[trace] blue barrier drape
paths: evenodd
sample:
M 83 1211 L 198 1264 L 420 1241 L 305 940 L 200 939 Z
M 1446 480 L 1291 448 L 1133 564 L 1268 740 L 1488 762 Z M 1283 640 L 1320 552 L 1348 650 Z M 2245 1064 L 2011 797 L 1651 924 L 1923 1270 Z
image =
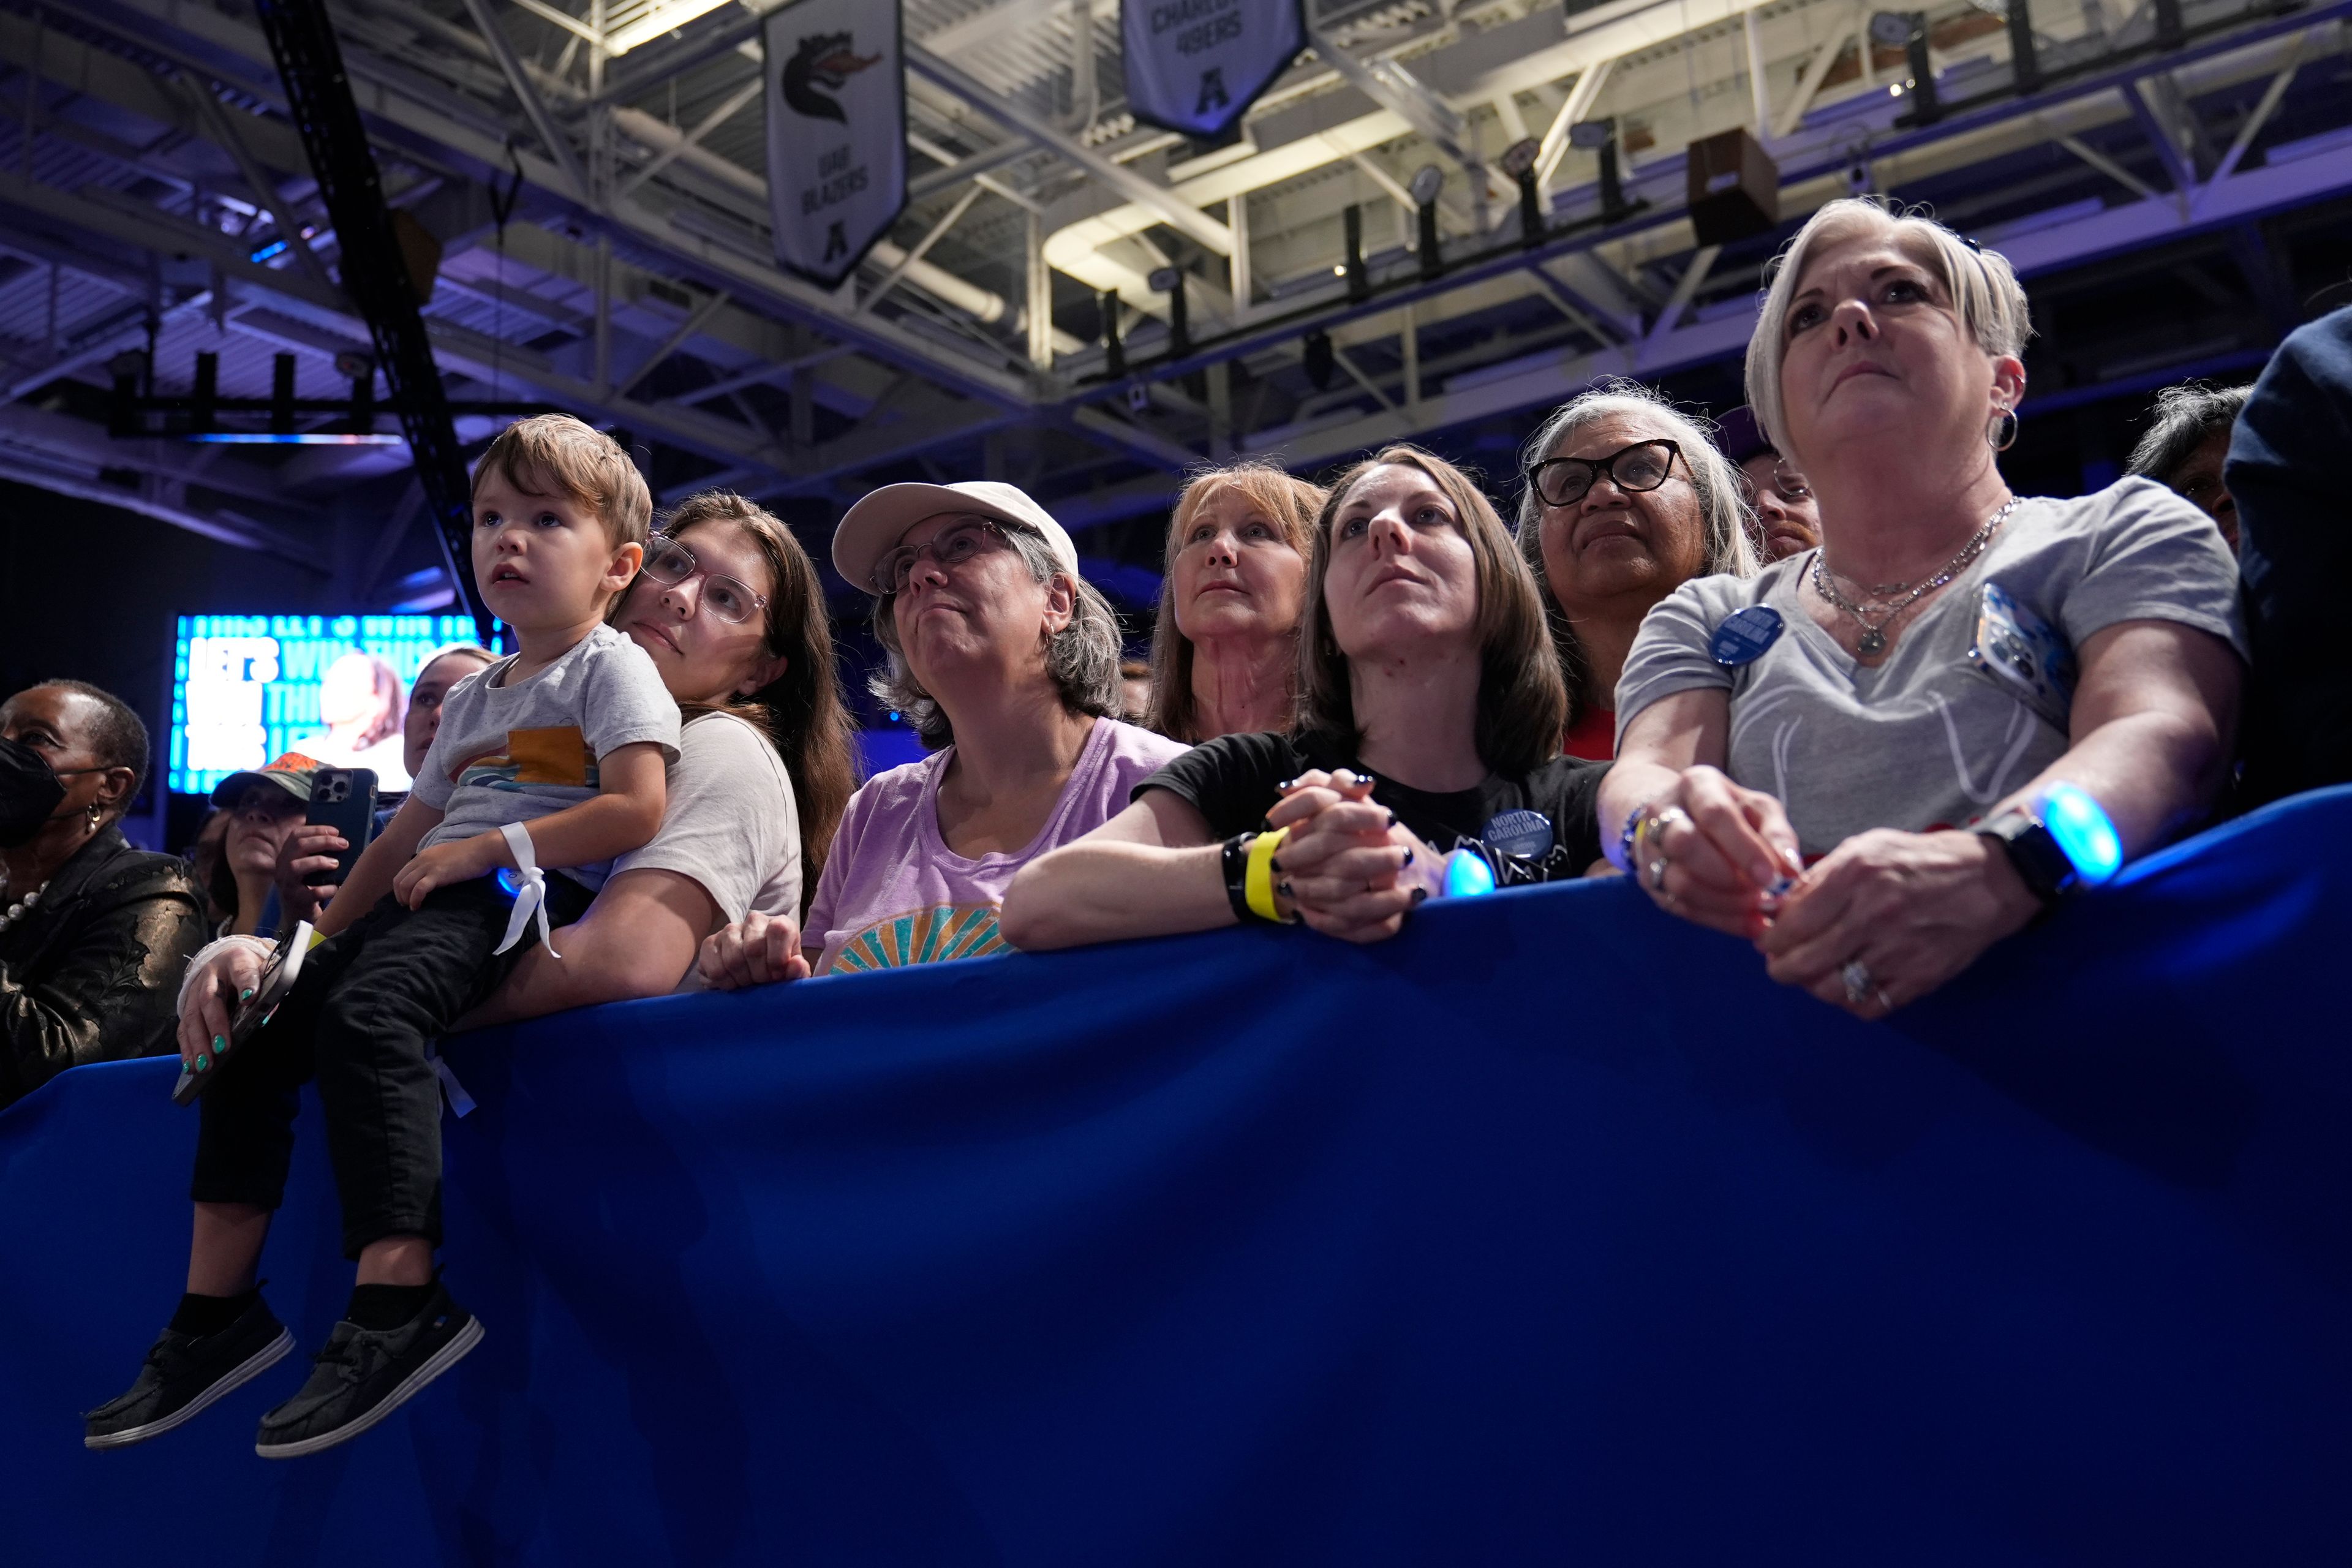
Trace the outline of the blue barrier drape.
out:
M 489 1331 L 476 1354 L 382 1428 L 320 1458 L 274 1464 L 251 1454 L 255 1419 L 301 1379 L 290 1360 L 175 1433 L 129 1451 L 85 1453 L 77 1414 L 124 1387 L 181 1289 L 194 1116 L 168 1105 L 169 1063 L 77 1068 L 0 1117 L 0 1548 L 9 1563 L 1186 1564 L 1206 1563 L 2340 1563 L 2352 1550 L 2352 1074 L 2338 984 L 2352 906 L 2352 790 L 2274 806 L 2143 863 L 1886 1025 L 1864 1025 L 1769 982 L 1746 947 L 1660 916 L 1622 882 L 1536 889 L 1424 910 L 1398 941 L 1357 950 L 1296 931 L 1258 930 L 609 1007 L 452 1042 L 448 1056 L 482 1110 L 448 1128 L 448 1280 Z M 276 1310 L 315 1349 L 348 1290 L 314 1114 L 265 1268 Z

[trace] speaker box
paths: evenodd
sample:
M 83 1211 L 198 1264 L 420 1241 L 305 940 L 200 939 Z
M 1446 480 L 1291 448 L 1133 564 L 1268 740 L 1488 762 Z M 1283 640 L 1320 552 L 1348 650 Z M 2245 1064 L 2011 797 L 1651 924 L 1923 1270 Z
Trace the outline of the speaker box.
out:
M 1687 202 L 1698 246 L 1724 245 L 1771 231 L 1779 222 L 1778 167 L 1746 129 L 1735 129 L 1690 143 L 1687 157 Z

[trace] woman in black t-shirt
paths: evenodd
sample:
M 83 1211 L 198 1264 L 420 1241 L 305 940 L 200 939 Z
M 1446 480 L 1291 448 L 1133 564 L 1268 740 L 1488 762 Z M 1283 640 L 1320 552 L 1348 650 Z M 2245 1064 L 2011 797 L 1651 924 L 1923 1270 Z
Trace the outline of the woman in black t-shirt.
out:
M 1006 895 L 1000 929 L 1014 945 L 1034 950 L 1219 927 L 1254 917 L 1301 921 L 1330 935 L 1366 942 L 1394 934 L 1412 908 L 1444 887 L 1444 856 L 1473 841 L 1516 881 L 1580 876 L 1601 858 L 1594 800 L 1604 766 L 1556 756 L 1567 701 L 1532 577 L 1488 502 L 1459 470 L 1418 447 L 1392 445 L 1341 477 L 1317 521 L 1300 646 L 1300 722 L 1290 734 L 1228 735 L 1198 747 L 1137 786 L 1131 805 L 1099 829 L 1024 868 Z M 1262 826 L 1285 837 L 1252 848 Z

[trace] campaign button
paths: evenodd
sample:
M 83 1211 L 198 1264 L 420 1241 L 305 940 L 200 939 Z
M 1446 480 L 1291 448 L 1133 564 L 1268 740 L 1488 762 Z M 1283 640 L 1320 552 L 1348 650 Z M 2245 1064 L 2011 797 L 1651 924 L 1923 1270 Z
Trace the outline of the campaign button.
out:
M 1761 656 L 1783 631 L 1783 619 L 1778 612 L 1766 606 L 1756 605 L 1741 609 L 1725 619 L 1714 633 L 1709 648 L 1710 656 L 1716 663 L 1727 667 L 1742 667 Z

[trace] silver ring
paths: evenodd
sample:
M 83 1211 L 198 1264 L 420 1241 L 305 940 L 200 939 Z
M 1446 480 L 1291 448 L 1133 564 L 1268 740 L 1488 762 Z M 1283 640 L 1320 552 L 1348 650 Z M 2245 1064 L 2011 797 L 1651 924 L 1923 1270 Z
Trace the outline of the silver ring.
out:
M 1652 832 L 1662 834 L 1668 826 L 1676 823 L 1689 823 L 1691 819 L 1684 808 L 1677 805 L 1668 807 L 1656 813 L 1652 819 Z
M 1664 876 L 1669 865 L 1667 858 L 1659 855 L 1648 861 L 1644 868 L 1650 889 L 1660 894 L 1664 894 Z
M 1857 956 L 1843 965 L 1840 973 L 1849 1005 L 1858 1006 L 1876 994 L 1884 1007 L 1885 1000 L 1867 965 Z

